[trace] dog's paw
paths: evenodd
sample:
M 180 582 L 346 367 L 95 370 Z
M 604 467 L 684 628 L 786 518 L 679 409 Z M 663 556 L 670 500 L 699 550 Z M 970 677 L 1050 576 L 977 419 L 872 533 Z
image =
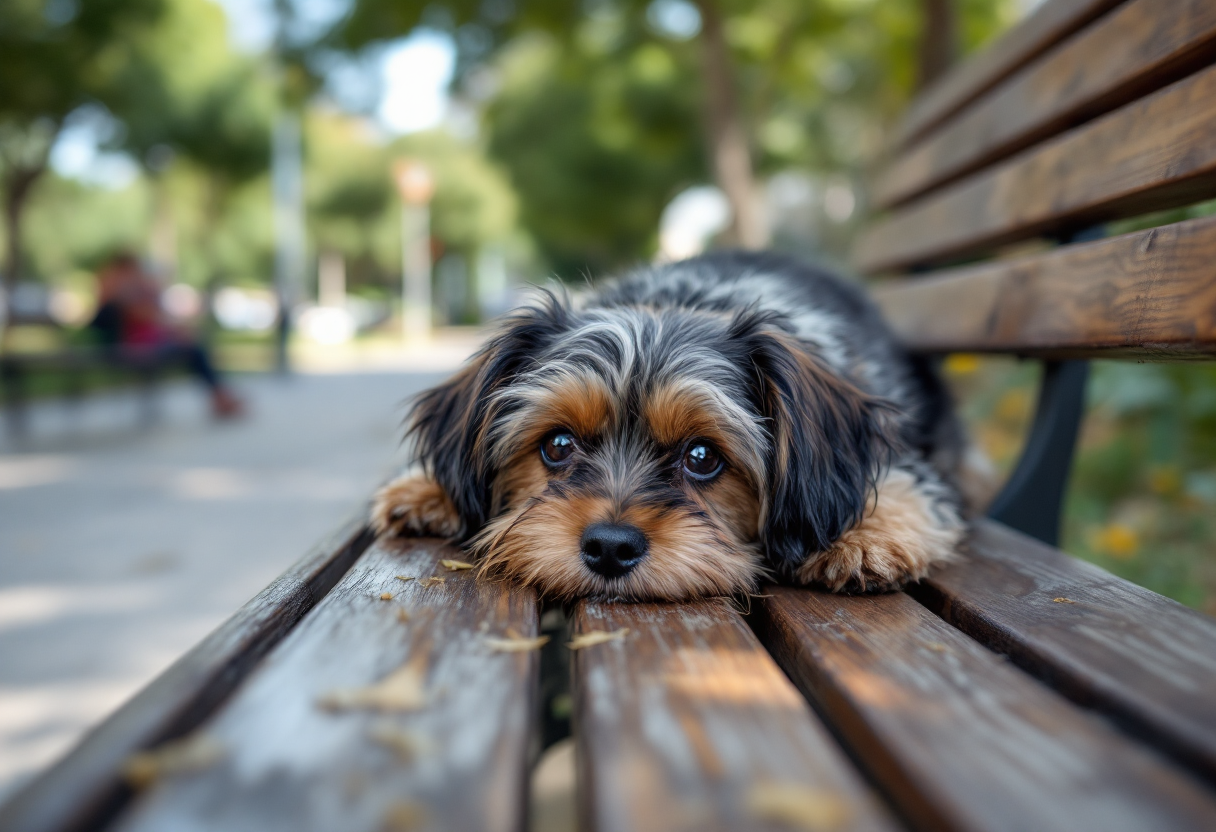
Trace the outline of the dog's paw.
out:
M 894 590 L 925 577 L 931 565 L 953 559 L 965 528 L 955 509 L 936 501 L 907 471 L 893 470 L 882 480 L 862 522 L 842 535 L 828 550 L 811 555 L 795 574 L 800 583 L 822 586 L 835 592 L 877 592 Z
M 432 479 L 419 475 L 407 475 L 394 480 L 379 490 L 374 497 L 371 518 L 372 527 L 379 534 L 389 533 L 395 536 L 430 536 L 452 538 L 460 531 L 460 520 L 455 507 L 445 491 Z

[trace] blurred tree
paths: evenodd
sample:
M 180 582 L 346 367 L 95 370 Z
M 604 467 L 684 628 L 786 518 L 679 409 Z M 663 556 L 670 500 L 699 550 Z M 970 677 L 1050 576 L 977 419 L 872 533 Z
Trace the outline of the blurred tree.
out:
M 350 283 L 394 287 L 400 279 L 400 234 L 398 197 L 389 172 L 395 159 L 407 158 L 421 160 L 435 175 L 437 189 L 432 201 L 432 235 L 445 249 L 459 252 L 470 262 L 485 245 L 506 242 L 516 227 L 516 200 L 504 174 L 488 162 L 480 150 L 441 131 L 418 133 L 385 144 L 365 121 L 324 110 L 315 110 L 307 121 L 308 156 L 307 169 L 310 235 L 318 249 L 343 254 L 349 265 Z
M 170 201 L 164 177 L 170 166 L 186 165 L 198 171 L 201 202 L 196 236 L 210 240 L 227 212 L 236 192 L 267 171 L 270 157 L 270 127 L 275 107 L 275 85 L 265 62 L 234 53 L 229 42 L 225 14 L 209 0 L 167 0 L 167 8 L 159 22 L 128 41 L 112 83 L 111 108 L 122 120 L 125 128 L 114 144 L 140 158 L 158 186 L 160 221 L 171 223 Z M 217 278 L 222 260 L 209 256 L 207 283 Z M 194 250 L 206 257 L 204 246 Z
M 0 4 L 0 51 L 5 69 L 0 75 L 0 189 L 3 198 L 7 253 L 3 276 L 7 298 L 23 271 L 21 220 L 33 187 L 47 168 L 50 150 L 70 113 L 91 102 L 109 106 L 114 88 L 114 57 L 125 41 L 156 21 L 163 9 L 163 0 L 92 0 L 82 3 L 71 0 L 6 0 Z
M 525 0 L 517 4 L 460 0 L 427 4 L 355 0 L 352 11 L 327 43 L 355 49 L 427 26 L 451 32 L 458 49 L 458 86 L 473 98 L 489 96 L 490 151 L 507 166 L 521 197 L 523 217 L 546 253 L 558 267 L 598 267 L 646 256 L 653 251 L 658 213 L 679 188 L 712 178 L 731 201 L 735 224 L 726 242 L 755 246 L 767 240 L 756 177 L 789 167 L 856 174 L 863 158 L 877 151 L 882 128 L 902 106 L 921 72 L 917 49 L 941 27 L 933 20 L 921 26 L 926 3 L 938 3 L 957 25 L 958 40 L 968 49 L 987 39 L 1013 16 L 1013 0 L 839 0 L 810 4 L 797 0 L 607 0 L 595 3 Z M 638 94 L 646 76 L 646 95 Z

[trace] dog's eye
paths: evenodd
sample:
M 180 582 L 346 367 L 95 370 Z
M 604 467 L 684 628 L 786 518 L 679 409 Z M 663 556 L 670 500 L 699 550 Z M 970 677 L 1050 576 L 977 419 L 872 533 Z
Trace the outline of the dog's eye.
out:
M 713 445 L 703 441 L 695 441 L 688 446 L 684 456 L 683 463 L 684 471 L 695 479 L 702 480 L 709 480 L 716 476 L 723 469 L 723 461 L 719 453 Z
M 541 454 L 544 462 L 551 467 L 564 465 L 572 456 L 576 447 L 575 437 L 567 431 L 557 431 L 547 436 L 541 445 Z

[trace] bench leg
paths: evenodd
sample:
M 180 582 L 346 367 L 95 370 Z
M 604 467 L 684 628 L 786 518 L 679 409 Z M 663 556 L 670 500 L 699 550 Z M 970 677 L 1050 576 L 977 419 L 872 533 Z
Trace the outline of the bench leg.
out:
M 1062 505 L 1071 468 L 1076 439 L 1084 412 L 1086 383 L 1089 370 L 1088 361 L 1046 361 L 1035 417 L 1024 451 L 1012 476 L 989 510 L 990 517 L 1053 546 L 1058 543 Z
M 156 425 L 159 420 L 159 410 L 157 396 L 158 372 L 154 369 L 148 369 L 139 371 L 140 423 L 143 428 L 147 429 Z
M 23 369 L 6 363 L 0 371 L 0 381 L 3 385 L 6 423 L 10 437 L 18 441 L 27 435 L 28 425 L 26 380 Z

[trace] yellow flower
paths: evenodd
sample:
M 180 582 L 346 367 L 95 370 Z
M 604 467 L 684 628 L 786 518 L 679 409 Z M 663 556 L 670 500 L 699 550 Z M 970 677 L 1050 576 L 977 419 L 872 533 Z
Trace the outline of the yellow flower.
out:
M 1098 549 L 1119 560 L 1128 560 L 1135 557 L 1139 544 L 1138 534 L 1131 527 L 1117 523 L 1113 523 L 1098 530 L 1095 536 L 1095 544 Z
M 970 375 L 978 371 L 980 367 L 980 360 L 977 355 L 966 353 L 956 353 L 948 356 L 944 363 L 945 374 L 958 377 Z

